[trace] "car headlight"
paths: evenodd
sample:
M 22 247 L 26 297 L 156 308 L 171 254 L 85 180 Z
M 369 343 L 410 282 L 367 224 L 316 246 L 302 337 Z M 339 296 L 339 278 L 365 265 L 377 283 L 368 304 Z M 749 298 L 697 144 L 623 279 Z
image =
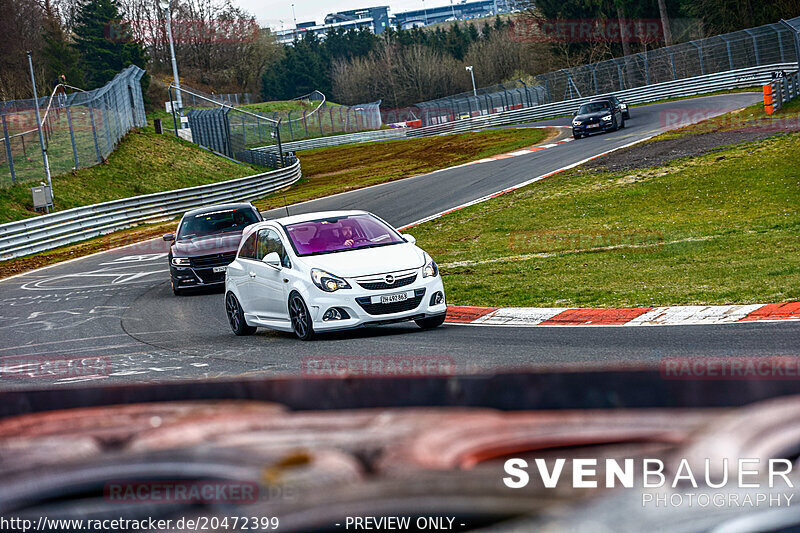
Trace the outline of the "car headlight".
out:
M 347 281 L 339 277 L 320 269 L 311 269 L 311 277 L 314 284 L 322 290 L 326 292 L 334 292 L 340 289 L 349 289 L 351 287 Z
M 423 278 L 430 277 L 434 277 L 438 275 L 438 267 L 434 260 L 426 253 L 424 253 L 424 257 L 427 262 L 423 268 Z
M 582 121 L 576 120 L 575 120 L 572 122 L 573 126 L 577 126 L 582 124 Z
M 622 109 L 627 109 L 628 105 L 624 103 L 620 103 L 621 110 Z
M 186 257 L 173 257 L 171 261 L 172 265 L 177 266 L 190 266 L 190 259 Z
M 607 115 L 602 117 L 602 120 L 606 121 L 610 121 L 612 120 L 612 116 L 611 115 Z

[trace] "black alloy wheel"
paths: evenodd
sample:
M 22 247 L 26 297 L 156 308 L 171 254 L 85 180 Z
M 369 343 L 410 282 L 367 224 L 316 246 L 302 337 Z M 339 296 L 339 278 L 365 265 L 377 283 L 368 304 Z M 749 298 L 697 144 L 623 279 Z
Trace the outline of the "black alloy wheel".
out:
M 256 332 L 257 328 L 253 326 L 248 325 L 245 320 L 243 311 L 236 297 L 232 292 L 228 292 L 225 302 L 226 306 L 226 313 L 233 333 L 238 336 L 244 336 L 251 335 Z
M 305 303 L 300 295 L 296 293 L 292 293 L 289 300 L 289 310 L 292 327 L 298 338 L 305 341 L 313 339 L 315 335 L 311 321 L 311 318 Z

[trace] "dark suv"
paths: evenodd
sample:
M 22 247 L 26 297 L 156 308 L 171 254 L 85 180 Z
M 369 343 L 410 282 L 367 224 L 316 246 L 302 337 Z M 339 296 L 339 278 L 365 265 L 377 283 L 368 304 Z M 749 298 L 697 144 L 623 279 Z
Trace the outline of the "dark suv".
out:
M 236 203 L 199 208 L 185 213 L 181 219 L 176 234 L 165 234 L 162 239 L 171 243 L 168 257 L 170 269 L 172 290 L 175 295 L 181 294 L 185 289 L 194 288 L 220 286 L 224 285 L 226 267 L 234 260 L 244 227 L 263 220 L 257 209 L 250 203 Z
M 615 106 L 607 100 L 596 100 L 581 105 L 579 109 L 574 115 L 572 122 L 573 137 L 577 140 L 586 135 L 599 132 L 610 131 L 614 131 L 625 126 L 625 120 L 619 106 Z

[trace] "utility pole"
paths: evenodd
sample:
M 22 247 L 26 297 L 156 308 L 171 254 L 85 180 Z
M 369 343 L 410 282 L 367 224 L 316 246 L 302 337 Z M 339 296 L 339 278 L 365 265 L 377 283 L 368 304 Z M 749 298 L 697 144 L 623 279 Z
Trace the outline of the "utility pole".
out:
M 474 96 L 477 97 L 477 94 L 475 82 L 473 70 L 473 66 L 466 66 L 465 69 L 470 72 L 472 83 Z
M 52 186 L 51 176 L 48 157 L 42 129 L 41 119 L 38 101 L 38 97 L 32 61 L 31 52 L 27 50 L 27 54 L 33 90 L 35 113 L 39 138 L 42 154 L 45 172 L 47 180 L 47 184 L 50 189 L 51 198 L 54 198 Z
M 159 0 L 159 6 L 165 11 L 166 27 L 170 49 L 172 69 L 173 70 L 174 84 L 176 88 L 176 98 L 179 111 L 182 115 L 183 110 L 182 101 L 179 78 L 173 40 L 173 35 L 171 25 L 170 0 Z

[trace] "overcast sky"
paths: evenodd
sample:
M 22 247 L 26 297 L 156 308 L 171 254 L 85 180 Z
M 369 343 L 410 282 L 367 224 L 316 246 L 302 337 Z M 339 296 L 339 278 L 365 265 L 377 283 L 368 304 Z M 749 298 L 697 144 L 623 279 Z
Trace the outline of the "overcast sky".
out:
M 314 20 L 318 24 L 322 23 L 326 14 L 360 8 L 388 5 L 391 13 L 401 12 L 411 10 L 436 7 L 450 4 L 449 0 L 425 0 L 424 5 L 422 0 L 392 0 L 388 1 L 374 0 L 295 0 L 294 5 L 297 22 L 300 23 Z M 293 27 L 292 0 L 233 0 L 233 2 L 255 15 L 260 25 L 280 30 L 282 23 L 285 30 Z M 454 0 L 458 4 L 460 0 Z

